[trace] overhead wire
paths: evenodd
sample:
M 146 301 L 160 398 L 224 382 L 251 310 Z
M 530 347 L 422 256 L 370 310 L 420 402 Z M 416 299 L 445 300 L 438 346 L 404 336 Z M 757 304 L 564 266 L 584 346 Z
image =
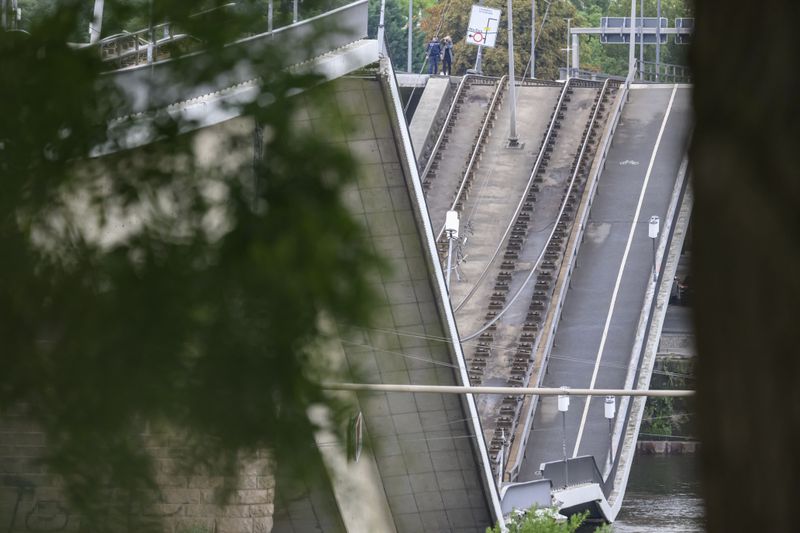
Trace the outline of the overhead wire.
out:
M 342 340 L 343 343 L 364 348 L 368 348 L 377 351 L 389 354 L 439 365 L 455 368 L 459 366 L 448 363 L 383 348 L 380 348 L 370 344 L 357 343 L 352 341 Z M 368 328 L 361 329 L 369 329 L 386 333 L 445 343 L 452 344 L 452 340 L 443 337 L 433 336 L 425 334 L 417 334 L 388 329 Z M 588 361 L 575 356 L 550 354 L 549 358 L 582 364 L 593 365 L 595 361 Z M 655 369 L 651 372 L 654 374 L 683 379 L 695 379 L 694 375 Z M 601 368 L 612 369 L 626 370 L 629 368 L 623 364 L 609 363 L 601 363 Z M 514 352 L 516 348 L 502 348 L 494 352 L 505 355 Z

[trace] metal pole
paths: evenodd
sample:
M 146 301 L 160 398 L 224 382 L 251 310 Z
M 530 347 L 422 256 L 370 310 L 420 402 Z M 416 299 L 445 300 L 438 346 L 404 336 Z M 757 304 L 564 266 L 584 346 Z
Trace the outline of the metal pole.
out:
M 660 24 L 661 18 L 661 0 L 657 0 L 657 18 L 656 41 L 656 54 L 655 58 L 656 66 L 655 81 L 659 81 L 660 57 L 660 42 L 661 28 Z
M 300 0 L 293 0 L 293 23 L 297 23 L 298 21 L 298 1 Z
M 94 5 L 92 22 L 90 22 L 89 29 L 89 42 L 94 43 L 98 41 L 101 35 L 103 16 L 104 4 L 104 0 L 95 0 Z
M 688 390 L 656 390 L 634 389 L 597 389 L 518 387 L 478 386 L 421 385 L 399 384 L 327 383 L 321 383 L 321 388 L 328 390 L 375 392 L 435 393 L 440 394 L 494 394 L 524 396 L 534 395 L 547 396 L 619 396 L 642 397 L 689 397 L 694 395 L 696 391 Z
M 567 37 L 566 56 L 567 54 L 566 61 L 566 73 L 567 71 L 566 77 L 568 80 L 571 76 L 570 59 L 570 50 L 571 52 L 570 43 L 570 32 L 571 18 L 566 18 L 567 26 Z
M 452 267 L 451 268 L 452 262 L 453 240 L 452 235 L 449 235 L 448 238 L 449 245 L 448 246 L 447 267 L 446 278 L 446 286 L 449 293 Z
M 509 91 L 510 101 L 510 123 L 509 146 L 516 146 L 518 143 L 518 138 L 516 132 L 516 105 L 514 61 L 513 38 L 513 15 L 512 0 L 507 0 L 508 50 L 508 69 L 509 73 L 508 78 L 510 93 Z
M 273 0 L 269 0 L 268 3 L 268 15 L 267 13 L 268 21 L 268 32 L 272 33 L 273 31 Z
M 413 0 L 409 0 L 408 24 L 407 47 L 407 72 L 412 74 L 412 57 L 413 35 Z
M 644 48 L 643 37 L 644 17 L 643 4 L 644 0 L 640 0 L 640 11 L 639 18 L 641 19 L 641 23 L 639 25 L 640 39 L 639 60 L 639 64 L 640 80 L 644 80 Z
M 530 68 L 530 78 L 533 79 L 535 78 L 535 62 L 536 54 L 535 56 L 536 30 L 536 0 L 531 0 L 532 12 L 531 37 L 531 45 Z
M 565 486 L 569 486 L 568 477 L 569 477 L 568 470 L 568 460 L 566 442 L 566 411 L 562 411 L 562 445 L 564 458 L 565 470 Z
M 630 27 L 629 44 L 630 42 L 629 51 L 629 68 L 628 75 L 626 78 L 626 85 L 630 86 L 630 82 L 633 78 L 633 69 L 635 54 L 635 28 L 636 6 L 636 0 L 631 0 L 631 14 Z
M 576 74 L 577 77 L 578 71 L 580 67 L 579 37 L 581 37 L 576 33 L 572 33 L 572 67 Z
M 654 238 L 650 240 L 652 240 L 653 258 L 653 281 L 656 282 L 657 280 L 657 275 L 656 254 L 656 239 Z
M 478 48 L 476 56 L 476 61 L 474 69 L 477 74 L 482 74 L 482 50 L 483 46 L 478 44 Z M 483 5 L 483 0 L 479 0 L 478 5 Z

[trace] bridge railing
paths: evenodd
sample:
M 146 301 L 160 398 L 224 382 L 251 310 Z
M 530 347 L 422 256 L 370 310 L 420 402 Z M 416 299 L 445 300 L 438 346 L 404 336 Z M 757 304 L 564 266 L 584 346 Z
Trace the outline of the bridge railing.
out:
M 658 63 L 647 61 L 637 61 L 638 80 L 649 82 L 670 83 L 691 83 L 692 80 L 691 71 L 688 67 L 681 65 Z
M 277 40 L 298 44 L 285 47 L 285 59 L 291 64 L 299 64 L 367 37 L 368 0 L 358 0 L 344 6 L 292 25 L 241 39 L 226 45 L 224 51 L 230 59 L 236 59 L 235 68 L 230 68 L 201 83 L 187 79 L 180 73 L 188 71 L 203 72 L 215 59 L 201 51 L 179 57 L 110 72 L 108 76 L 114 76 L 115 83 L 127 96 L 127 106 L 121 106 L 120 116 L 157 109 L 217 92 L 243 83 L 257 80 L 261 75 L 258 70 L 247 58 L 258 58 Z

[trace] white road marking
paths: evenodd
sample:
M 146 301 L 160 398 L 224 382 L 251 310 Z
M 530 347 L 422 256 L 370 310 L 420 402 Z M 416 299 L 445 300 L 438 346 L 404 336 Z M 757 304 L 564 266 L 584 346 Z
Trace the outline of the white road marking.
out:
M 663 134 L 671 111 L 678 86 L 674 85 L 667 108 L 652 153 L 641 190 L 636 210 L 631 225 L 628 238 L 617 276 L 603 331 L 589 388 L 594 389 L 609 330 L 616 304 L 617 297 L 635 232 L 638 222 L 646 191 Z M 587 397 L 580 424 L 572 457 L 577 457 L 592 397 Z

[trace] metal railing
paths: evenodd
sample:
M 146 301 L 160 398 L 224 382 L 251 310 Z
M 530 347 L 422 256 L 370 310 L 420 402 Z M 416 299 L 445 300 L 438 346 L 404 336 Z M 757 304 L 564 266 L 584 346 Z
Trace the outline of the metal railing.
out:
M 641 81 L 663 83 L 692 83 L 691 70 L 687 66 L 646 61 L 637 61 L 637 78 Z

